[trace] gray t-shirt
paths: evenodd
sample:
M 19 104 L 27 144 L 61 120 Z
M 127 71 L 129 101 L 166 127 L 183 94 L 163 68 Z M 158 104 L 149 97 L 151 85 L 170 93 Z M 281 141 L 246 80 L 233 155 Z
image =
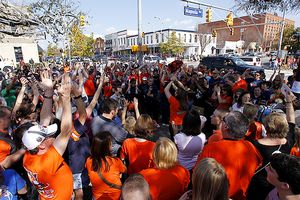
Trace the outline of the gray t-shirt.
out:
M 107 131 L 111 133 L 112 137 L 112 153 L 115 157 L 116 156 L 118 151 L 121 146 L 122 142 L 126 139 L 127 135 L 127 133 L 123 127 L 122 127 L 112 120 L 106 118 L 102 116 L 96 116 L 98 117 L 94 117 L 92 123 L 92 131 L 93 135 L 95 135 L 100 132 Z

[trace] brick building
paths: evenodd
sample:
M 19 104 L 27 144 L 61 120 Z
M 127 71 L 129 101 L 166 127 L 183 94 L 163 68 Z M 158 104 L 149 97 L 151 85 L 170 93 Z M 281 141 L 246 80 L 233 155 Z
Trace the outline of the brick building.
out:
M 94 54 L 97 55 L 103 54 L 105 45 L 104 39 L 100 37 L 99 37 L 95 39 L 94 46 Z
M 230 35 L 230 30 L 227 26 L 225 21 L 216 21 L 208 23 L 198 24 L 198 31 L 201 33 L 211 33 L 213 29 L 217 31 L 217 49 L 221 49 L 225 44 L 226 41 L 244 41 L 243 49 L 249 51 L 258 50 L 260 49 L 266 51 L 277 48 L 277 46 L 280 34 L 280 29 L 281 25 L 282 17 L 267 13 L 261 14 L 256 14 L 251 17 L 249 16 L 245 16 L 237 18 L 234 18 L 234 26 L 249 25 L 253 25 L 253 26 L 234 28 L 234 31 L 233 35 Z M 294 21 L 285 18 L 285 27 L 294 26 Z M 274 22 L 278 24 L 268 24 L 254 26 L 253 24 L 271 23 L 275 23 Z

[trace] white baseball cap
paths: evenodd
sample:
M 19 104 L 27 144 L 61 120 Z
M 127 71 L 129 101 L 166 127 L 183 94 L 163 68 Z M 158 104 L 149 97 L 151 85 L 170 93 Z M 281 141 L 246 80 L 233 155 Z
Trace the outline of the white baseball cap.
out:
M 53 124 L 46 127 L 44 127 L 40 125 L 36 125 L 31 127 L 26 131 L 24 133 L 22 139 L 22 141 L 24 145 L 28 150 L 32 150 L 39 146 L 44 140 L 46 138 L 53 135 L 57 132 L 58 127 L 57 124 Z

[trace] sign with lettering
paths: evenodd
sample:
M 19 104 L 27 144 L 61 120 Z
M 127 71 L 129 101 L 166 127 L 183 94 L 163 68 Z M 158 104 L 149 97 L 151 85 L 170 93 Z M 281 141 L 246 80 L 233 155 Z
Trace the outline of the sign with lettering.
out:
M 185 6 L 184 9 L 184 15 L 198 17 L 203 17 L 203 10 L 199 8 L 195 8 L 187 6 Z

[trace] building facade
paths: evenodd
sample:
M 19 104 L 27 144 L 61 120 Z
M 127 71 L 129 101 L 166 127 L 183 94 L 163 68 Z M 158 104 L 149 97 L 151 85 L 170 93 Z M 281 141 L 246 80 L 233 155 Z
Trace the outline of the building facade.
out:
M 245 16 L 233 19 L 233 26 L 247 26 L 234 28 L 233 35 L 230 34 L 230 30 L 227 26 L 226 21 L 216 21 L 208 23 L 199 24 L 198 29 L 200 33 L 210 33 L 215 29 L 217 33 L 217 50 L 223 49 L 226 41 L 234 42 L 240 41 L 244 41 L 243 50 L 250 51 L 269 51 L 273 49 L 277 49 L 277 45 L 279 40 L 279 36 L 280 34 L 282 17 L 275 15 L 267 13 L 261 14 L 256 14 L 252 16 Z M 294 26 L 294 21 L 285 18 L 285 27 Z M 233 51 L 238 51 L 237 49 Z
M 216 39 L 211 36 L 211 34 L 199 34 L 198 32 L 186 30 L 174 29 L 163 29 L 158 31 L 150 32 L 143 33 L 142 44 L 148 48 L 144 53 L 151 54 L 156 54 L 160 53 L 160 44 L 167 42 L 172 33 L 175 32 L 177 38 L 183 43 L 184 51 L 184 56 L 197 55 L 208 55 L 213 54 L 213 50 L 216 46 Z M 111 52 L 113 55 L 130 54 L 132 53 L 132 47 L 138 45 L 138 37 L 137 33 L 131 34 L 135 32 L 130 32 L 125 30 L 110 34 L 105 37 L 105 48 L 108 52 L 111 48 Z
M 28 61 L 32 59 L 35 63 L 39 63 L 40 61 L 39 59 L 38 46 L 34 39 L 22 37 L 14 37 L 8 36 L 10 37 L 6 37 L 1 40 L 0 41 L 0 57 L 7 62 L 13 64 L 14 66 L 22 60 L 26 63 L 30 63 Z
M 105 47 L 104 39 L 100 37 L 99 37 L 95 39 L 94 46 L 94 54 L 96 55 L 100 55 L 104 53 Z

